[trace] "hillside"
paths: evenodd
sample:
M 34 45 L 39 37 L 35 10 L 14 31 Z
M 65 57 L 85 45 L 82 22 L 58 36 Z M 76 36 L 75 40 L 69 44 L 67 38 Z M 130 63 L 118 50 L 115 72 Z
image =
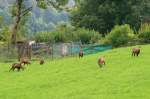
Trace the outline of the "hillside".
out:
M 71 58 L 67 58 L 60 60 L 55 60 L 53 61 L 47 60 L 45 65 L 41 66 L 36 62 L 32 63 L 31 65 L 26 67 L 25 71 L 17 72 L 8 72 L 10 63 L 5 64 L 0 62 L 0 99 L 149 99 L 150 97 L 149 92 L 150 94 L 149 86 L 150 88 L 150 81 L 149 77 L 150 73 L 150 60 L 149 62 L 150 56 L 150 45 L 141 46 L 141 53 L 139 57 L 131 57 L 131 47 L 115 49 L 100 53 L 92 55 L 86 55 L 83 59 L 79 59 L 76 57 Z M 97 64 L 97 60 L 99 56 L 104 56 L 106 60 L 106 66 L 103 68 L 99 68 Z

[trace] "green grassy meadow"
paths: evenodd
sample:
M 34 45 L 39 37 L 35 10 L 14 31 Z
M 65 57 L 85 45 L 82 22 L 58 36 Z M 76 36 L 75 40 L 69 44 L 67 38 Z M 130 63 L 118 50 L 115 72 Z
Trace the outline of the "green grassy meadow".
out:
M 141 48 L 141 53 L 139 57 L 131 57 L 131 47 L 120 48 L 107 51 L 91 55 L 88 55 L 81 59 L 77 57 L 67 58 L 63 58 L 65 59 L 51 61 L 47 59 L 45 64 L 42 66 L 39 65 L 38 62 L 33 62 L 31 65 L 27 66 L 25 70 L 20 72 L 14 71 L 8 72 L 10 68 L 11 63 L 0 63 L 0 99 L 150 99 L 150 45 L 142 45 Z M 97 61 L 99 56 L 104 56 L 106 61 L 106 67 L 101 68 L 97 65 Z

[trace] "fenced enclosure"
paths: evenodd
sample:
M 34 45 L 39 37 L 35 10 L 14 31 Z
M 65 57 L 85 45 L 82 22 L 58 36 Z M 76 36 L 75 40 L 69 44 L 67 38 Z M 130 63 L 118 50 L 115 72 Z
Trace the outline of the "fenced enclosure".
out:
M 15 61 L 13 60 L 18 58 L 17 48 L 13 46 L 5 45 L 2 46 L 1 44 L 0 49 L 0 60 L 6 62 L 7 62 Z
M 65 57 L 66 56 L 72 56 L 76 55 L 79 51 L 81 47 L 81 44 L 79 43 L 57 43 L 53 44 L 49 43 L 34 43 L 36 44 L 32 44 L 32 56 L 35 57 L 40 57 L 44 56 L 52 59 Z
M 0 58 L 4 60 L 5 61 L 10 61 L 16 59 L 18 59 L 25 56 L 30 58 L 33 59 L 45 58 L 49 59 L 53 59 L 62 58 L 68 56 L 73 56 L 78 55 L 79 51 L 81 50 L 83 51 L 85 55 L 92 54 L 99 52 L 106 51 L 104 50 L 112 49 L 112 46 L 110 45 L 91 44 L 82 45 L 80 42 L 74 42 L 70 43 L 53 43 L 55 44 L 49 43 L 34 43 L 29 46 L 28 44 L 19 43 L 19 47 L 5 46 L 1 46 L 0 49 Z
M 81 43 L 58 43 L 52 44 L 40 43 L 36 43 L 32 45 L 32 50 L 33 56 L 36 56 L 37 54 L 37 58 L 39 56 L 45 56 L 51 58 L 51 59 L 60 58 L 67 56 L 73 56 L 78 55 L 79 51 L 82 50 L 86 56 L 88 54 L 93 54 L 99 52 L 106 51 L 104 50 L 112 49 L 112 45 L 105 45 L 95 44 L 91 44 L 81 45 Z

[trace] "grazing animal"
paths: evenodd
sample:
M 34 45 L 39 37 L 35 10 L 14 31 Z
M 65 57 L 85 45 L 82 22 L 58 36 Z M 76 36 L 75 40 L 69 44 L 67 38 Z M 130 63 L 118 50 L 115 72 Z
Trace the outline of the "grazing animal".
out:
M 40 61 L 40 65 L 43 65 L 45 63 L 44 59 L 41 59 Z
M 140 48 L 133 48 L 132 51 L 132 56 L 139 56 L 140 52 Z
M 100 57 L 98 60 L 98 64 L 101 68 L 104 64 L 105 66 L 105 61 L 104 57 Z
M 11 69 L 9 71 L 13 70 L 13 72 L 16 68 L 19 72 L 21 68 L 23 71 L 24 69 L 24 68 L 21 63 L 14 63 L 13 65 L 12 63 Z
M 20 62 L 25 65 L 27 65 L 31 64 L 28 58 L 23 58 L 23 60 L 22 58 Z
M 81 49 L 79 53 L 79 58 L 82 58 L 84 55 L 83 51 Z

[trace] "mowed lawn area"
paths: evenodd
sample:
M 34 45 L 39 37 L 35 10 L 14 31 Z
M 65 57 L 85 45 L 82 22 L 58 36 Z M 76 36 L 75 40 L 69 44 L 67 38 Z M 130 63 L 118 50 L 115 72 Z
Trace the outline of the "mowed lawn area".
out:
M 150 45 L 141 45 L 141 53 L 139 57 L 131 57 L 131 49 L 134 47 L 128 47 L 115 49 L 95 54 L 91 55 L 88 55 L 81 59 L 77 57 L 67 58 L 51 61 L 46 59 L 46 63 L 41 67 L 38 62 L 32 62 L 32 64 L 26 67 L 24 71 L 19 72 L 15 71 L 8 72 L 10 68 L 11 63 L 0 63 L 0 99 L 150 99 Z M 106 67 L 101 68 L 97 65 L 97 61 L 99 56 L 104 56 L 106 61 Z

